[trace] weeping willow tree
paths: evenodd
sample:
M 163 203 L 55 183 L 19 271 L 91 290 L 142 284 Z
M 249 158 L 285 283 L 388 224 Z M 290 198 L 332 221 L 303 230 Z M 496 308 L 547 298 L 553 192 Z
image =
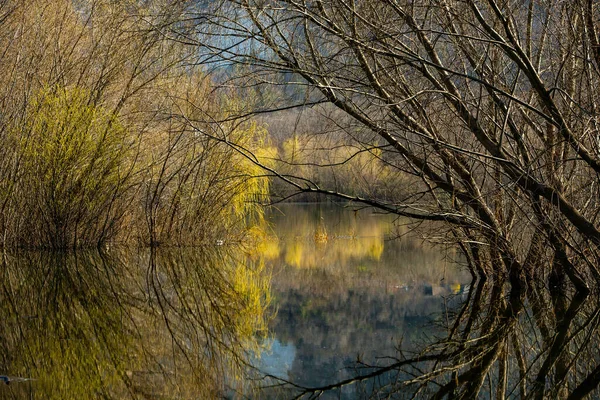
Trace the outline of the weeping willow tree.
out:
M 158 111 L 166 120 L 156 128 L 157 134 L 150 138 L 154 151 L 142 154 L 143 162 L 148 166 L 142 173 L 142 180 L 145 184 L 143 195 L 145 208 L 144 213 L 152 243 L 198 244 L 208 237 L 236 242 L 243 239 L 244 231 L 238 229 L 251 222 L 258 223 L 263 219 L 260 205 L 268 195 L 268 179 L 260 176 L 260 168 L 222 141 L 213 139 L 217 136 L 226 136 L 228 141 L 258 152 L 262 151 L 267 144 L 264 130 L 255 123 L 215 123 L 216 120 L 224 119 L 237 105 L 237 101 L 227 96 L 220 97 L 210 95 L 210 87 L 197 77 L 180 77 L 172 83 L 178 85 L 178 91 L 184 91 L 185 96 L 175 95 L 169 96 L 169 103 L 162 103 Z

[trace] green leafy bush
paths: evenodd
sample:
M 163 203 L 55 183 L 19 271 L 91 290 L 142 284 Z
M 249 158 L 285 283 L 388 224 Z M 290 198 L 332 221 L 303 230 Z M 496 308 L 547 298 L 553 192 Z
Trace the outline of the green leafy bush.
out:
M 101 243 L 114 235 L 124 212 L 129 171 L 128 160 L 131 145 L 127 140 L 127 133 L 116 117 L 94 103 L 90 92 L 77 88 L 50 87 L 41 91 L 30 104 L 24 125 L 13 133 L 19 136 L 17 152 L 20 160 L 19 177 L 13 200 L 22 212 L 23 218 L 19 219 L 15 238 L 18 244 L 24 246 L 62 248 L 91 245 Z

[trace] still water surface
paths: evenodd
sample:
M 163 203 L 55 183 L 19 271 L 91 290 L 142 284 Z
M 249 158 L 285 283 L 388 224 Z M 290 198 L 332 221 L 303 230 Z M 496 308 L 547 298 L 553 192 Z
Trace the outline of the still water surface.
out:
M 111 250 L 107 252 L 58 253 L 32 252 L 3 255 L 0 273 L 0 376 L 10 384 L 0 383 L 0 398 L 69 399 L 106 398 L 163 399 L 174 398 L 185 399 L 235 397 L 267 398 L 286 397 L 286 392 L 252 390 L 253 383 L 245 379 L 248 359 L 263 372 L 305 386 L 321 385 L 346 377 L 357 360 L 375 365 L 382 361 L 376 357 L 394 356 L 396 345 L 408 351 L 445 334 L 439 327 L 447 314 L 468 296 L 470 277 L 453 266 L 454 253 L 431 248 L 396 224 L 390 216 L 376 214 L 371 210 L 352 211 L 335 205 L 283 205 L 269 211 L 270 233 L 249 256 L 226 244 L 209 249 Z
M 394 356 L 399 345 L 406 351 L 424 344 L 436 336 L 445 334 L 435 327 L 448 308 L 454 308 L 468 292 L 471 277 L 455 265 L 456 254 L 428 246 L 414 234 L 410 233 L 389 215 L 378 214 L 369 208 L 358 211 L 333 205 L 289 205 L 270 210 L 269 216 L 276 239 L 264 253 L 272 270 L 271 291 L 277 314 L 270 324 L 272 338 L 270 351 L 265 351 L 258 365 L 264 372 L 304 386 L 319 386 L 345 378 L 356 372 L 353 368 L 357 360 L 374 365 L 380 362 L 380 357 Z
M 510 285 L 507 274 L 498 274 L 473 281 L 456 267 L 456 253 L 427 246 L 390 217 L 363 210 L 359 212 L 321 205 L 284 206 L 271 214 L 275 235 L 280 238 L 263 251 L 272 269 L 271 292 L 277 315 L 270 323 L 272 349 L 266 350 L 258 363 L 267 373 L 289 382 L 284 390 L 265 390 L 257 396 L 267 398 L 315 398 L 480 399 L 600 399 L 600 297 L 598 286 L 600 275 L 585 277 L 591 291 L 576 291 L 549 266 L 554 277 L 541 274 L 524 284 Z

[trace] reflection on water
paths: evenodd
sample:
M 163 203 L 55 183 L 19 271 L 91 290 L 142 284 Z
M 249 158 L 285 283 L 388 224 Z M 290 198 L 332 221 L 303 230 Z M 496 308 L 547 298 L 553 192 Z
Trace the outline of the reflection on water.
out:
M 360 223 L 336 224 L 336 215 L 330 218 L 327 210 L 306 207 L 294 220 L 302 234 L 294 235 L 284 228 L 276 250 L 269 250 L 274 268 L 272 292 L 280 313 L 272 323 L 274 337 L 271 352 L 262 359 L 262 365 L 271 376 L 265 383 L 282 385 L 262 391 L 263 398 L 329 398 L 540 399 L 567 399 L 600 398 L 600 353 L 598 349 L 600 333 L 600 299 L 597 291 L 581 293 L 542 273 L 527 286 L 511 286 L 503 275 L 465 285 L 463 276 L 447 265 L 440 253 L 409 241 L 386 242 L 386 223 L 378 230 L 375 216 L 364 216 Z M 345 246 L 336 241 L 336 237 L 347 240 L 334 226 L 357 229 Z M 328 241 L 310 240 L 311 233 L 319 229 L 328 233 Z M 361 245 L 361 232 L 369 232 L 368 239 Z M 275 230 L 282 229 L 276 219 Z M 381 251 L 371 251 L 380 244 Z M 376 355 L 389 356 L 377 360 Z M 550 289 L 545 282 L 554 282 Z
M 426 338 L 440 334 L 435 322 L 444 310 L 461 302 L 468 292 L 469 275 L 461 272 L 451 263 L 456 254 L 443 252 L 425 245 L 413 235 L 394 239 L 397 234 L 391 216 L 375 214 L 372 210 L 354 211 L 337 206 L 313 205 L 284 205 L 270 214 L 275 238 L 263 251 L 273 269 L 271 287 L 273 302 L 278 311 L 271 324 L 273 338 L 271 349 L 261 359 L 259 366 L 267 373 L 304 386 L 321 386 L 350 376 L 354 371 L 347 368 L 355 365 L 357 360 L 370 363 L 380 363 L 377 358 L 396 354 L 394 348 L 402 342 L 404 349 L 413 349 L 423 344 Z M 274 393 L 262 393 L 266 397 L 286 397 L 291 393 Z M 352 396 L 346 391 L 345 397 Z
M 424 245 L 413 234 L 389 240 L 403 231 L 387 216 L 323 206 L 289 206 L 271 213 L 272 234 L 246 257 L 241 251 L 222 245 L 212 249 L 112 250 L 107 254 L 95 252 L 68 254 L 33 252 L 1 255 L 0 284 L 0 399 L 89 399 L 338 398 L 477 398 L 578 399 L 599 397 L 600 367 L 600 301 L 598 292 L 577 293 L 558 280 L 542 276 L 521 287 L 510 287 L 503 276 L 476 282 L 452 265 L 458 254 Z M 254 383 L 280 386 L 254 391 Z M 263 370 L 260 374 L 248 367 L 249 361 Z M 277 316 L 272 318 L 268 303 L 277 308 Z
M 597 398 L 600 394 L 597 387 L 600 380 L 600 355 L 598 349 L 600 307 L 597 294 L 555 292 L 543 309 L 531 304 L 539 300 L 538 288 L 530 288 L 526 291 L 512 290 L 508 292 L 490 281 L 478 283 L 469 294 L 468 299 L 449 316 L 445 336 L 431 339 L 413 352 L 404 351 L 380 366 L 357 370 L 347 379 L 331 380 L 325 384 L 288 387 L 288 397 L 303 398 L 317 398 L 324 393 L 337 396 L 341 392 L 344 398 L 349 386 L 363 397 L 383 398 L 488 399 L 492 398 L 547 399 L 570 399 Z M 556 305 L 564 299 L 566 308 Z
M 129 252 L 124 253 L 112 252 L 110 256 L 96 253 L 71 254 L 30 253 L 4 257 L 0 285 L 0 304 L 3 322 L 0 326 L 0 374 L 35 379 L 27 382 L 14 381 L 9 385 L 0 385 L 0 397 L 5 398 L 75 399 L 100 398 L 215 398 L 243 372 L 243 363 L 249 350 L 257 350 L 257 334 L 265 330 L 264 307 L 267 297 L 265 280 L 223 250 L 219 255 L 197 249 L 181 251 L 176 250 Z

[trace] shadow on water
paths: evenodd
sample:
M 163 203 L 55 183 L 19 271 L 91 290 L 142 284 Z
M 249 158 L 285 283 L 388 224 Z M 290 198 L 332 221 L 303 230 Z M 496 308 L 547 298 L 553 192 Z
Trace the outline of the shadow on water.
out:
M 238 256 L 223 248 L 218 252 L 208 249 L 122 252 L 112 251 L 110 255 L 95 253 L 64 254 L 33 252 L 4 256 L 0 278 L 0 304 L 2 316 L 0 327 L 0 373 L 11 377 L 9 384 L 0 384 L 0 398 L 80 399 L 95 398 L 216 398 L 222 396 L 230 385 L 235 385 L 243 392 L 243 387 L 236 382 L 246 375 L 246 361 L 250 351 L 257 351 L 259 337 L 266 332 L 265 307 L 268 300 L 267 282 L 258 269 L 240 262 Z

